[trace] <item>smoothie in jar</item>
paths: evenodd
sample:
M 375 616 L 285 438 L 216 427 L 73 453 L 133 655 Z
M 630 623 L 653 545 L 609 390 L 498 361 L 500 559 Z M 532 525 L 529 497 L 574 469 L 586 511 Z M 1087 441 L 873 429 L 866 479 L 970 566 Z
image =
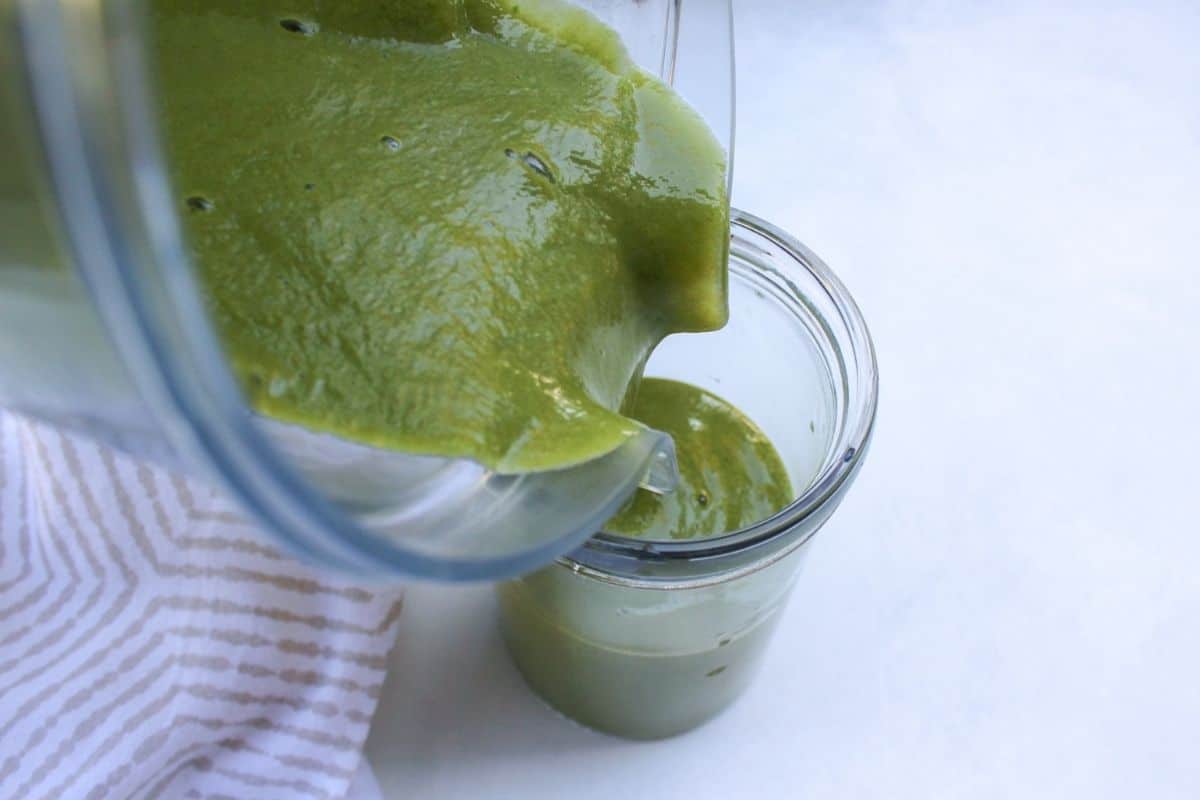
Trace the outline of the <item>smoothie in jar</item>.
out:
M 732 214 L 728 325 L 716 332 L 670 338 L 657 349 L 646 368 L 648 394 L 634 399 L 633 410 L 646 421 L 664 425 L 676 439 L 683 485 L 668 499 L 643 494 L 583 546 L 534 574 L 498 586 L 501 631 L 514 661 L 529 685 L 556 710 L 594 729 L 628 738 L 653 739 L 681 734 L 718 715 L 752 683 L 816 533 L 836 510 L 863 462 L 873 427 L 877 396 L 876 358 L 861 313 L 839 279 L 813 254 L 781 230 L 736 208 Z
M 794 566 L 786 561 L 755 578 L 755 587 L 729 585 L 688 592 L 623 587 L 559 564 L 498 588 L 503 632 L 511 654 L 531 687 L 563 714 L 599 730 L 633 738 L 660 738 L 697 726 L 739 696 L 751 680 L 781 604 L 760 598 L 764 590 L 772 601 L 789 586 Z M 786 466 L 765 434 L 747 417 L 716 395 L 686 383 L 648 377 L 641 382 L 629 411 L 632 417 L 673 436 L 678 454 L 680 486 L 665 497 L 642 491 L 604 528 L 613 535 L 649 541 L 704 540 L 768 519 L 794 498 Z

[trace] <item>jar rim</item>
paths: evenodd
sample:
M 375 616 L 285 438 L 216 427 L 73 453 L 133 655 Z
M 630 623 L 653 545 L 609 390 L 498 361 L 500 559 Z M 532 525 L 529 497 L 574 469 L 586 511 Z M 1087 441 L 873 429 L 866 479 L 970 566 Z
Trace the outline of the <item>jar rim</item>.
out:
M 794 237 L 761 218 L 735 208 L 731 210 L 731 232 L 736 244 L 739 233 L 748 236 L 748 246 L 761 250 L 754 240 L 774 248 L 795 266 L 805 269 L 832 303 L 843 329 L 841 335 L 823 326 L 839 353 L 850 353 L 853 363 L 843 365 L 843 372 L 852 371 L 853 390 L 847 392 L 845 416 L 829 446 L 824 466 L 792 503 L 766 519 L 719 536 L 687 541 L 641 540 L 600 531 L 577 550 L 559 559 L 557 563 L 597 579 L 649 588 L 722 582 L 770 565 L 811 538 L 834 510 L 863 463 L 874 429 L 878 399 L 878 370 L 874 345 L 863 315 L 847 288 L 822 259 Z

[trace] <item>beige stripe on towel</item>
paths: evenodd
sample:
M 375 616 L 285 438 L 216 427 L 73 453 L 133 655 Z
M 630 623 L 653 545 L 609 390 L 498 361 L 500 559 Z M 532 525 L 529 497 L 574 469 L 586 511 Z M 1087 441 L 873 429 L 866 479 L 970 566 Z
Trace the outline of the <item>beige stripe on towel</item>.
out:
M 381 687 L 401 608 L 398 589 L 362 586 L 311 570 L 280 551 L 210 487 L 133 461 L 101 446 L 0 412 L 0 785 L 4 798 L 340 798 L 354 776 Z

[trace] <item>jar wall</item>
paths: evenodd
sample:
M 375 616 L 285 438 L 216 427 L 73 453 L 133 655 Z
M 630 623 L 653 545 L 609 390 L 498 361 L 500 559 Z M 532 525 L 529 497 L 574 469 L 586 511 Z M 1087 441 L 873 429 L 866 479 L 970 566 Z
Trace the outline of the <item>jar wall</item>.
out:
M 669 584 L 656 589 L 633 586 L 587 575 L 566 560 L 522 579 L 501 585 L 498 590 L 502 632 L 513 659 L 531 687 L 556 709 L 589 727 L 628 738 L 655 739 L 683 733 L 716 715 L 741 695 L 753 678 L 803 562 L 808 545 L 802 545 L 766 567 L 742 576 L 689 588 Z

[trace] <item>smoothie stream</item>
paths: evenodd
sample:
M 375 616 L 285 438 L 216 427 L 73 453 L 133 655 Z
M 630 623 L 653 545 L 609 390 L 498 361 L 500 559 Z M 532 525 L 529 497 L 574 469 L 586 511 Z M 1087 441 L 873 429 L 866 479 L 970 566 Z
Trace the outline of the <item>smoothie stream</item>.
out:
M 628 505 L 604 527 L 609 532 L 627 537 L 657 540 L 704 539 L 735 531 L 769 517 L 784 508 L 794 497 L 786 466 L 767 437 L 753 422 L 722 398 L 690 384 L 658 378 L 647 378 L 640 382 L 628 410 L 629 415 L 650 427 L 670 434 L 676 444 L 681 485 L 671 494 L 662 496 L 643 491 L 637 493 Z

